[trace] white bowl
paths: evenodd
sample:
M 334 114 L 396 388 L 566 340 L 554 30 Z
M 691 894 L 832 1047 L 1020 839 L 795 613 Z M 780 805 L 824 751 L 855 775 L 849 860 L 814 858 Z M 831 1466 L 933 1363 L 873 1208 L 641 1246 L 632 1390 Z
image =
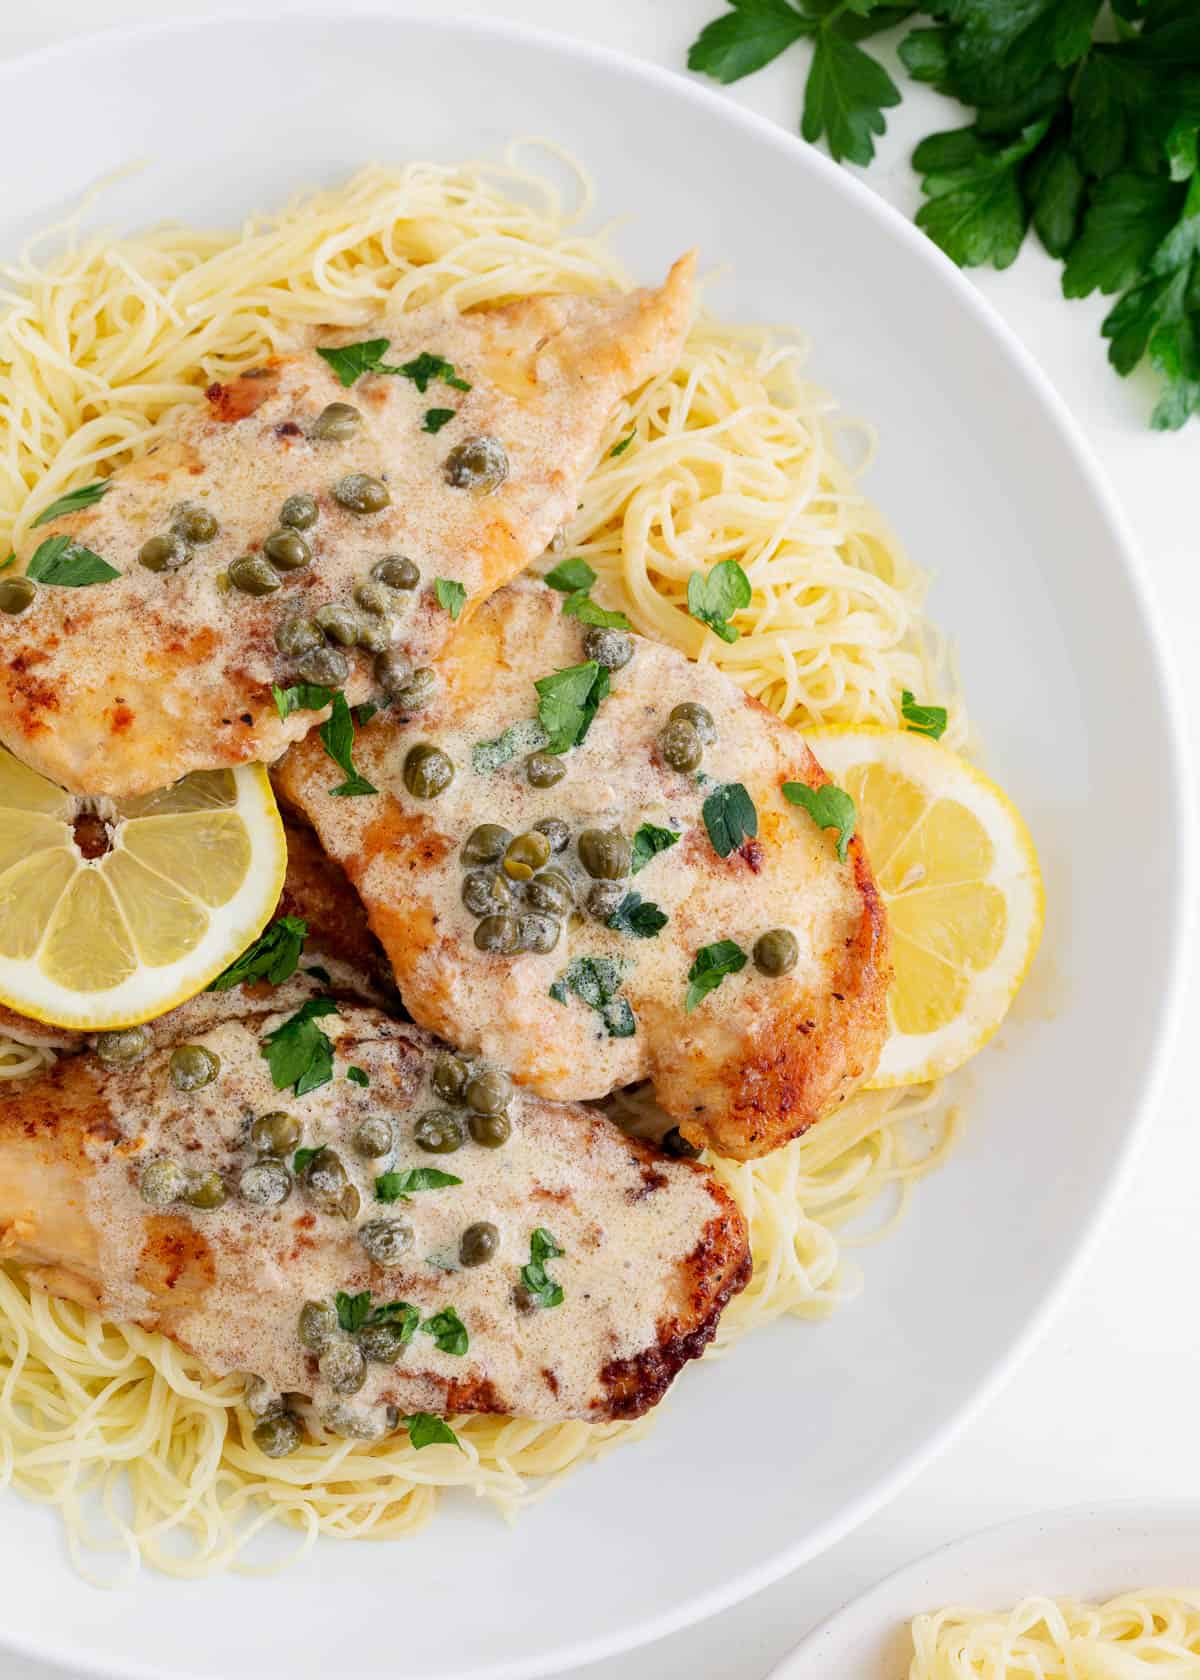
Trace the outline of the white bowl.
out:
M 0 70 L 0 154 L 9 160 L 0 215 L 0 251 L 65 207 L 102 171 L 147 156 L 153 167 L 107 194 L 100 215 L 127 226 L 167 214 L 222 223 L 373 159 L 496 153 L 514 133 L 549 135 L 579 153 L 597 173 L 602 213 L 628 216 L 621 243 L 642 277 L 657 277 L 674 254 L 698 242 L 706 264 L 732 265 L 710 302 L 736 318 L 796 322 L 813 335 L 813 373 L 881 429 L 881 458 L 869 486 L 920 560 L 939 574 L 932 610 L 954 632 L 990 768 L 1021 804 L 1043 853 L 1049 903 L 1044 958 L 1060 997 L 1052 1022 L 1027 1009 L 979 1062 L 966 1132 L 949 1166 L 924 1185 L 902 1230 L 868 1256 L 866 1294 L 820 1329 L 785 1324 L 749 1340 L 731 1360 L 686 1372 L 648 1440 L 581 1474 L 508 1532 L 488 1510 L 462 1502 L 412 1544 L 323 1546 L 280 1579 L 171 1583 L 149 1574 L 115 1598 L 80 1585 L 67 1566 L 55 1517 L 10 1497 L 0 1510 L 1 1640 L 81 1669 L 111 1674 L 257 1680 L 336 1673 L 475 1680 L 549 1673 L 661 1635 L 737 1600 L 827 1547 L 911 1478 L 1010 1367 L 1064 1286 L 1113 1189 L 1153 1090 L 1181 947 L 1186 815 L 1176 713 L 1130 545 L 1107 491 L 1048 384 L 963 278 L 909 225 L 816 151 L 696 84 L 592 49 L 493 24 L 419 21 L 331 6 L 326 14 L 207 22 L 91 37 Z
M 907 1674 L 912 1648 L 908 1628 L 913 1616 L 953 1605 L 1004 1612 L 1028 1597 L 1074 1598 L 1096 1603 L 1129 1591 L 1152 1588 L 1196 1590 L 1200 1582 L 1200 1503 L 1193 1501 L 1143 1503 L 1122 1501 L 1023 1517 L 958 1540 L 893 1573 L 827 1620 L 769 1675 L 768 1680 L 893 1680 Z

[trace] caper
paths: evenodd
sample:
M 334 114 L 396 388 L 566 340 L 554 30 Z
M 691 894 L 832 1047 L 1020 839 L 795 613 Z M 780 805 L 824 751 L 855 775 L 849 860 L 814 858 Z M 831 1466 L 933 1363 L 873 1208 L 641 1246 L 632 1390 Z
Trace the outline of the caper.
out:
M 375 680 L 385 695 L 394 698 L 409 683 L 412 676 L 411 658 L 400 648 L 395 646 L 380 654 L 374 665 Z
M 333 1305 L 324 1300 L 308 1300 L 301 1310 L 298 1323 L 298 1337 L 303 1346 L 317 1354 L 324 1352 L 334 1341 L 339 1327 L 337 1314 Z
M 209 509 L 196 504 L 185 504 L 176 511 L 172 526 L 173 531 L 187 543 L 202 545 L 212 541 L 219 532 L 219 522 Z
M 183 1196 L 188 1205 L 194 1208 L 207 1211 L 215 1209 L 223 1205 L 227 1198 L 228 1192 L 220 1174 L 216 1170 L 197 1174 L 189 1180 Z
M 129 1067 L 141 1061 L 148 1054 L 151 1044 L 150 1032 L 141 1025 L 102 1033 L 97 1037 L 95 1047 L 98 1058 L 108 1066 Z
M 536 751 L 528 755 L 525 761 L 526 776 L 531 785 L 540 788 L 555 786 L 566 774 L 566 765 L 563 757 L 541 751 Z
M 377 1441 L 391 1428 L 396 1427 L 390 1420 L 390 1416 L 395 1416 L 397 1423 L 399 1415 L 394 1407 L 376 1408 L 366 1411 L 347 1404 L 336 1404 L 324 1411 L 321 1420 L 325 1429 L 344 1439 L 367 1441 Z
M 283 1398 L 261 1377 L 250 1375 L 246 1380 L 243 1401 L 248 1411 L 257 1419 L 279 1416 L 285 1409 Z
M 526 891 L 527 900 L 537 910 L 561 916 L 574 904 L 574 893 L 570 880 L 563 871 L 552 867 L 541 871 L 529 881 Z
M 187 1176 L 182 1167 L 170 1160 L 160 1160 L 148 1164 L 142 1171 L 139 1182 L 140 1194 L 145 1201 L 154 1207 L 165 1207 L 180 1199 L 187 1188 Z
M 497 862 L 503 856 L 513 837 L 509 831 L 500 825 L 492 823 L 484 823 L 473 829 L 462 846 L 460 855 L 463 862 L 469 864 L 483 864 Z
M 332 1215 L 344 1214 L 346 1209 L 346 1191 L 351 1188 L 341 1156 L 328 1147 L 321 1147 L 304 1168 L 305 1185 L 321 1210 Z
M 36 582 L 23 576 L 0 580 L 0 612 L 15 616 L 24 612 L 33 601 L 37 592 Z
M 420 581 L 420 570 L 412 560 L 403 555 L 393 554 L 382 557 L 372 568 L 371 577 L 393 589 L 410 590 L 414 589 Z
M 281 528 L 268 535 L 263 544 L 263 553 L 276 569 L 286 571 L 302 569 L 310 564 L 313 557 L 311 548 L 304 536 L 294 529 Z
M 335 648 L 323 645 L 305 652 L 298 660 L 296 666 L 297 674 L 306 681 L 328 687 L 339 687 L 347 680 L 350 667 L 345 655 Z
M 361 1194 L 353 1184 L 348 1184 L 338 1199 L 336 1206 L 330 1210 L 346 1220 L 352 1220 L 356 1218 L 361 1210 Z
M 281 621 L 275 629 L 275 643 L 280 652 L 288 656 L 295 658 L 324 645 L 324 639 L 319 628 L 311 618 L 296 616 Z
M 467 1061 L 448 1052 L 439 1052 L 434 1062 L 431 1080 L 432 1087 L 436 1094 L 449 1102 L 459 1101 L 469 1073 Z
M 626 894 L 626 884 L 621 881 L 596 881 L 590 889 L 586 901 L 588 913 L 595 919 L 606 923 L 622 902 Z
M 281 1161 L 273 1159 L 264 1159 L 246 1168 L 241 1175 L 239 1182 L 239 1194 L 244 1201 L 255 1207 L 271 1207 L 281 1205 L 290 1194 L 292 1186 L 291 1174 Z
M 508 914 L 488 914 L 478 923 L 474 936 L 474 943 L 479 950 L 501 955 L 511 955 L 518 947 L 518 927 L 516 918 Z
M 619 629 L 596 626 L 590 629 L 584 639 L 584 650 L 587 658 L 610 670 L 619 670 L 628 664 L 633 654 L 633 644 L 629 635 Z
M 426 667 L 415 670 L 410 681 L 393 696 L 395 712 L 402 714 L 410 713 L 424 708 L 432 699 L 437 687 L 436 672 L 431 668 Z
M 451 450 L 443 465 L 444 478 L 452 487 L 464 489 L 477 496 L 489 494 L 499 487 L 508 476 L 509 466 L 506 452 L 499 440 L 491 436 L 481 435 L 468 438 Z
M 176 1048 L 171 1055 L 169 1065 L 169 1075 L 172 1085 L 179 1091 L 188 1092 L 202 1088 L 216 1079 L 220 1069 L 220 1060 L 218 1056 L 203 1046 L 185 1045 Z
M 377 617 L 387 618 L 392 609 L 392 597 L 386 587 L 375 581 L 367 580 L 356 585 L 354 592 L 354 600 L 363 611 Z
M 297 530 L 307 530 L 316 523 L 319 511 L 315 498 L 305 493 L 297 493 L 286 498 L 280 509 L 279 518 L 281 524 Z
M 775 977 L 785 974 L 795 967 L 799 957 L 799 945 L 796 936 L 787 928 L 775 928 L 764 933 L 756 941 L 753 948 L 753 958 L 756 968 L 764 975 Z
M 410 749 L 406 756 L 403 769 L 403 776 L 406 787 L 415 797 L 426 799 L 435 797 L 449 786 L 454 776 L 454 764 L 444 751 L 428 743 L 419 743 Z
M 462 898 L 466 907 L 473 915 L 484 917 L 499 913 L 511 901 L 512 891 L 505 877 L 489 870 L 469 871 L 463 878 L 462 889 Z
M 412 1227 L 402 1220 L 381 1218 L 362 1225 L 357 1232 L 360 1243 L 372 1261 L 383 1267 L 392 1267 L 398 1264 L 403 1254 L 411 1247 L 413 1239 Z
M 695 1159 L 701 1155 L 702 1149 L 685 1138 L 678 1127 L 673 1127 L 664 1134 L 660 1141 L 659 1147 L 665 1153 L 676 1158 Z
M 269 562 L 261 556 L 243 555 L 231 562 L 228 575 L 231 586 L 254 597 L 262 597 L 280 589 L 280 578 Z
M 536 829 L 515 837 L 506 848 L 503 861 L 504 872 L 512 879 L 526 882 L 548 861 L 551 851 L 550 840 Z
M 301 1124 L 297 1117 L 285 1111 L 270 1111 L 252 1120 L 249 1135 L 252 1146 L 264 1153 L 276 1156 L 285 1156 L 298 1144 L 301 1133 Z
M 483 1221 L 467 1227 L 460 1240 L 459 1252 L 461 1263 L 465 1266 L 472 1267 L 487 1263 L 493 1258 L 499 1246 L 500 1232 L 494 1223 Z
M 629 875 L 632 862 L 632 848 L 628 839 L 618 830 L 585 829 L 578 838 L 578 853 L 584 868 L 594 879 L 619 880 Z
M 657 745 L 660 756 L 672 768 L 681 772 L 690 772 L 698 769 L 703 757 L 703 746 L 699 733 L 693 724 L 684 719 L 673 719 L 663 726 L 657 737 Z
M 338 1394 L 352 1394 L 361 1390 L 366 1380 L 366 1362 L 360 1349 L 354 1341 L 340 1340 L 331 1343 L 319 1357 L 319 1369 L 322 1379 Z
M 157 573 L 175 571 L 185 565 L 191 557 L 189 545 L 176 533 L 153 536 L 141 545 L 138 554 L 139 563 L 147 569 Z
M 670 721 L 685 721 L 693 726 L 703 745 L 711 745 L 716 741 L 718 732 L 712 715 L 705 707 L 695 702 L 683 702 L 673 708 L 669 714 Z
M 300 1424 L 293 1414 L 286 1411 L 263 1419 L 256 1425 L 252 1433 L 253 1440 L 263 1454 L 270 1458 L 279 1458 L 289 1455 L 300 1445 L 302 1434 Z
M 461 1147 L 464 1141 L 464 1132 L 462 1122 L 454 1112 L 447 1110 L 433 1110 L 420 1117 L 414 1127 L 414 1139 L 419 1148 L 428 1153 L 441 1154 L 453 1153 Z
M 352 1139 L 352 1146 L 358 1155 L 371 1159 L 377 1159 L 389 1153 L 393 1146 L 393 1129 L 388 1120 L 380 1116 L 369 1116 L 362 1121 L 355 1130 Z
M 387 487 L 381 480 L 366 474 L 352 473 L 338 481 L 332 488 L 333 498 L 345 509 L 356 514 L 376 513 L 389 505 L 391 498 Z
M 502 1112 L 511 1100 L 513 1089 L 511 1079 L 504 1072 L 494 1069 L 481 1069 L 468 1080 L 464 1093 L 466 1103 L 475 1114 L 496 1115 Z
M 557 854 L 563 851 L 570 842 L 570 829 L 566 822 L 558 818 L 551 817 L 537 822 L 534 826 L 537 832 L 544 834 L 550 841 L 552 852 Z
M 502 1147 L 508 1140 L 511 1134 L 511 1121 L 505 1112 L 496 1114 L 471 1114 L 469 1121 L 469 1128 L 472 1139 L 483 1147 L 492 1148 Z
M 336 401 L 327 405 L 313 422 L 310 434 L 313 438 L 323 441 L 347 441 L 356 435 L 362 420 L 361 411 L 352 405 L 344 402 Z
M 399 1358 L 406 1344 L 402 1325 L 388 1322 L 382 1322 L 363 1327 L 358 1337 L 358 1344 L 367 1361 L 391 1365 Z
M 555 949 L 561 934 L 561 923 L 551 915 L 527 913 L 517 917 L 517 950 L 537 954 L 545 954 Z
M 359 616 L 351 606 L 329 601 L 314 613 L 314 620 L 327 639 L 344 647 L 350 647 L 356 644 L 360 621 Z

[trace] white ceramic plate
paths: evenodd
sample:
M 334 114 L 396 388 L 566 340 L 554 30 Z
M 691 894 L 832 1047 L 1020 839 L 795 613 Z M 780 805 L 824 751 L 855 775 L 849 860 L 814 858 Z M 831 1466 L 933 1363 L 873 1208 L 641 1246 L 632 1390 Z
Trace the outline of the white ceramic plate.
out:
M 169 1583 L 149 1575 L 115 1598 L 81 1586 L 65 1563 L 56 1519 L 13 1498 L 0 1507 L 1 1640 L 82 1669 L 125 1675 L 301 1680 L 319 1674 L 470 1680 L 549 1673 L 667 1632 L 744 1596 L 826 1547 L 911 1477 L 1010 1366 L 1064 1285 L 1128 1154 L 1159 1063 L 1181 941 L 1185 812 L 1175 713 L 1130 547 L 1109 497 L 1048 385 L 966 283 L 912 227 L 813 150 L 696 84 L 606 54 L 503 27 L 358 13 L 331 2 L 328 13 L 133 31 L 68 44 L 0 71 L 0 251 L 64 208 L 98 175 L 137 157 L 153 165 L 106 196 L 102 216 L 126 226 L 167 214 L 222 223 L 373 159 L 494 154 L 515 134 L 541 133 L 575 149 L 596 171 L 602 214 L 625 216 L 624 249 L 642 277 L 659 276 L 674 253 L 699 242 L 706 265 L 732 265 L 710 303 L 737 318 L 798 322 L 814 337 L 813 373 L 881 429 L 881 459 L 869 487 L 938 581 L 933 611 L 955 634 L 990 768 L 1021 804 L 1042 851 L 1050 903 L 1045 945 L 1059 1000 L 1054 1020 L 1028 1006 L 979 1065 L 966 1134 L 949 1167 L 921 1188 L 917 1215 L 868 1259 L 866 1294 L 822 1329 L 783 1325 L 748 1342 L 735 1358 L 686 1373 L 649 1440 L 584 1473 L 508 1531 L 486 1508 L 463 1502 L 413 1544 L 325 1546 L 282 1579 Z
M 1200 1502 L 1149 1503 L 1118 1502 L 1020 1518 L 949 1544 L 893 1574 L 830 1618 L 772 1672 L 771 1680 L 903 1680 L 913 1652 L 907 1628 L 914 1616 L 952 1604 L 1006 1611 L 1028 1596 L 1072 1597 L 1095 1603 L 1137 1588 L 1191 1588 L 1200 1584 Z

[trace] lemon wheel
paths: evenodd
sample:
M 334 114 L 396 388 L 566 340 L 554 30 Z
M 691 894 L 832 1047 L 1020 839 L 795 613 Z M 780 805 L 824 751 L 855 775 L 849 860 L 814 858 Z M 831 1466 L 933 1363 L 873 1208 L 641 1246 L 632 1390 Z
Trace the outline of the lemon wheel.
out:
M 165 791 L 125 801 L 87 800 L 68 794 L 0 749 L 0 1001 L 30 1018 L 86 1031 L 129 1025 L 153 1018 L 201 990 L 258 936 L 278 901 L 286 865 L 286 842 L 266 773 L 260 766 L 193 774 Z
M 878 728 L 833 728 L 805 734 L 828 775 L 855 800 L 857 819 L 889 917 L 894 975 L 888 998 L 889 1034 L 871 1085 L 877 1088 L 927 1081 L 945 1075 L 968 1059 L 999 1027 L 1037 950 L 1043 921 L 1043 888 L 1034 845 L 1023 819 L 1005 794 L 963 758 L 922 734 Z

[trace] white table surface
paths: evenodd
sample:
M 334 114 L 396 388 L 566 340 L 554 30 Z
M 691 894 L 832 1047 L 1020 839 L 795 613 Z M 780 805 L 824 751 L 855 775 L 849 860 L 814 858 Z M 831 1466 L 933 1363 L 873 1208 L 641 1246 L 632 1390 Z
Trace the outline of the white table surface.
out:
M 1200 1268 L 1200 1115 L 1188 1070 L 1200 1012 L 1200 965 L 1193 964 L 1184 1024 L 1161 1103 L 1140 1161 L 1069 1301 L 1026 1363 L 956 1443 L 883 1511 L 819 1560 L 721 1617 L 651 1647 L 582 1671 L 594 1680 L 757 1680 L 816 1622 L 884 1574 L 959 1533 L 1023 1512 L 1105 1498 L 1150 1498 L 1200 1493 L 1196 1419 L 1200 1388 L 1200 1328 L 1194 1303 Z M 1031 245 L 1008 272 L 972 271 L 978 285 L 1054 380 L 1115 488 L 1136 536 L 1175 658 L 1195 739 L 1200 712 L 1200 531 L 1195 490 L 1200 464 L 1200 419 L 1176 435 L 1147 430 L 1148 390 L 1109 371 L 1097 329 L 1107 306 L 1095 300 L 1067 305 L 1058 294 L 1058 267 Z M 459 8 L 576 35 L 682 71 L 689 43 L 724 0 L 476 0 Z M 204 0 L 42 0 L 36 7 L 0 0 L 0 60 L 89 30 L 206 11 Z M 916 137 L 960 121 L 956 107 L 910 85 L 866 180 L 894 204 L 910 214 L 920 199 L 908 157 Z M 804 69 L 795 48 L 780 61 L 727 94 L 790 128 L 797 124 Z M 0 1655 L 1 1680 L 53 1680 L 61 1671 Z M 242 0 L 242 10 L 280 14 L 306 9 L 302 0 Z M 396 9 L 447 13 L 453 0 L 419 0 Z M 1114 703 L 1137 705 L 1136 695 L 1120 696 L 1114 670 Z M 1113 975 L 1114 984 L 1138 985 L 1137 975 Z

